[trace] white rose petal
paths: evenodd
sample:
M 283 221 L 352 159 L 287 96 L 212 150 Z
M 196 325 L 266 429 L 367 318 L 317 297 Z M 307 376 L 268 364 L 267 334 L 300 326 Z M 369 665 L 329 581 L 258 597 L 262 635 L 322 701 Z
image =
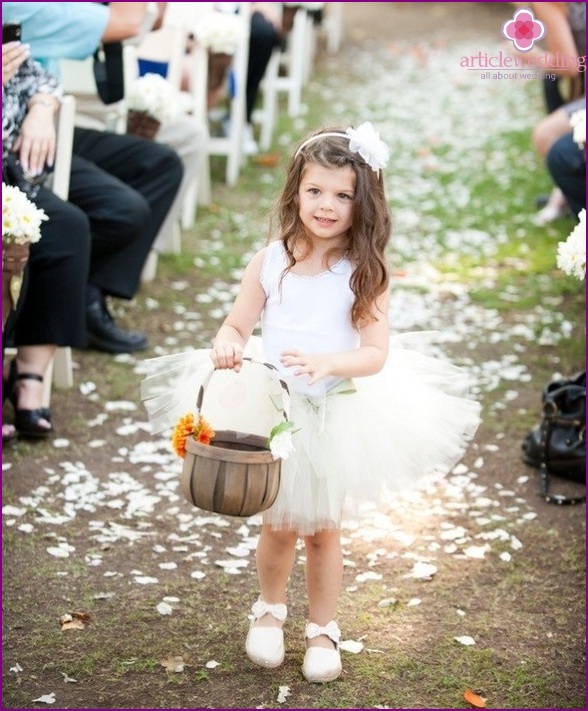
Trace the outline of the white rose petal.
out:
M 354 654 L 358 654 L 363 650 L 364 646 L 361 642 L 353 640 L 345 640 L 340 643 L 340 649 Z
M 279 691 L 277 699 L 278 704 L 279 703 L 283 703 L 285 702 L 287 697 L 291 695 L 290 688 L 289 686 L 279 686 Z
M 52 693 L 45 695 L 42 696 L 33 700 L 33 702 L 35 702 L 47 704 L 51 704 L 55 703 L 55 694 L 53 691 Z
M 457 636 L 459 637 L 454 637 L 455 640 L 461 644 L 465 646 L 471 646 L 476 644 L 475 640 L 472 637 L 468 636 Z
M 173 611 L 173 609 L 169 603 L 165 602 L 160 602 L 156 607 L 157 610 L 160 615 L 171 615 Z

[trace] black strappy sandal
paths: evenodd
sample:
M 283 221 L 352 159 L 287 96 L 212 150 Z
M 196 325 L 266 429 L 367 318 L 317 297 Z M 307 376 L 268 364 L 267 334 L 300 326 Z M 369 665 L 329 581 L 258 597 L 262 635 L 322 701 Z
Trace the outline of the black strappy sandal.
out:
M 26 437 L 35 438 L 45 438 L 54 432 L 51 423 L 51 413 L 49 408 L 42 407 L 31 410 L 18 408 L 18 394 L 16 384 L 18 380 L 34 380 L 43 384 L 43 377 L 34 373 L 18 373 L 15 359 L 10 364 L 10 374 L 8 384 L 8 389 L 9 397 L 14 409 L 15 415 L 14 425 L 18 434 Z M 38 423 L 43 419 L 50 423 L 50 427 L 45 427 Z

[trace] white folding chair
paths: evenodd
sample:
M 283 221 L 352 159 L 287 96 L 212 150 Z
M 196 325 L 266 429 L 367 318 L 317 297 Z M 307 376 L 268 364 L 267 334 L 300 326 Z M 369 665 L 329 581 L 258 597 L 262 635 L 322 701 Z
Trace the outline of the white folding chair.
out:
M 232 69 L 235 91 L 229 102 L 230 134 L 225 137 L 210 136 L 208 143 L 208 156 L 223 156 L 227 158 L 225 177 L 226 183 L 231 186 L 236 184 L 243 160 L 243 137 L 246 120 L 246 91 L 249 45 L 250 7 L 251 3 L 243 2 L 240 6 L 239 14 L 243 27 L 239 44 L 233 57 Z M 198 47 L 193 53 L 190 65 L 190 86 L 189 109 L 199 120 L 202 125 L 208 125 L 208 115 L 206 85 L 207 67 L 207 52 Z M 164 17 L 164 25 L 180 23 L 190 32 L 196 27 L 199 19 L 207 12 L 215 12 L 213 3 L 178 3 L 170 2 Z M 198 198 L 202 205 L 210 201 L 210 194 L 206 184 L 210 182 L 209 166 L 203 166 Z

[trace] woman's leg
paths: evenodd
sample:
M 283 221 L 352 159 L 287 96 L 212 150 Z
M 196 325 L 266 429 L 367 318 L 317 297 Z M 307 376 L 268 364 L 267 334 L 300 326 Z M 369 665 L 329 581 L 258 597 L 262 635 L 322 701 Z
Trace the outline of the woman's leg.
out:
M 14 384 L 15 392 L 15 407 L 19 410 L 34 411 L 41 407 L 43 398 L 44 386 L 43 381 L 49 364 L 55 353 L 56 345 L 45 344 L 32 346 L 20 346 L 17 351 L 16 362 L 16 380 Z M 44 417 L 39 417 L 36 421 L 35 429 L 50 430 L 52 425 L 49 420 Z
M 325 530 L 304 538 L 307 559 L 306 572 L 306 581 L 310 608 L 309 620 L 321 626 L 327 625 L 336 615 L 338 600 L 342 585 L 343 573 L 343 561 L 340 538 L 340 530 Z M 308 641 L 308 647 L 315 646 L 333 649 L 333 643 L 327 636 L 321 635 Z

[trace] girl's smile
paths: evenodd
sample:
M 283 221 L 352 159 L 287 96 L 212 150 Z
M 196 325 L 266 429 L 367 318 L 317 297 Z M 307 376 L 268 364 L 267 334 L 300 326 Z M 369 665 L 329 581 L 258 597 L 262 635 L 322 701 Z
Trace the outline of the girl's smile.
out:
M 304 171 L 299 190 L 299 214 L 301 220 L 311 237 L 321 240 L 325 239 L 343 242 L 352 223 L 356 178 L 353 169 L 349 166 L 338 168 L 328 168 L 315 163 L 309 163 Z

